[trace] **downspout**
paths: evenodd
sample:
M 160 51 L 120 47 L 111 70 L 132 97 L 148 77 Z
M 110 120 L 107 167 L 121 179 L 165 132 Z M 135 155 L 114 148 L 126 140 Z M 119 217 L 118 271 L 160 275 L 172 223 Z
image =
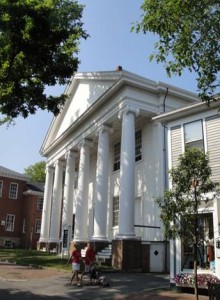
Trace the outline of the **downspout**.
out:
M 166 172 L 167 166 L 167 161 L 166 144 L 166 128 L 165 124 L 162 124 L 164 130 L 163 131 L 163 154 L 164 160 L 163 158 L 164 166 L 164 190 L 168 189 L 167 188 L 167 176 Z M 168 245 L 167 240 L 165 240 L 165 272 L 169 271 L 168 270 L 167 265 Z M 166 88 L 166 91 L 163 102 L 163 113 L 167 112 L 166 111 L 166 100 L 168 93 L 168 88 Z

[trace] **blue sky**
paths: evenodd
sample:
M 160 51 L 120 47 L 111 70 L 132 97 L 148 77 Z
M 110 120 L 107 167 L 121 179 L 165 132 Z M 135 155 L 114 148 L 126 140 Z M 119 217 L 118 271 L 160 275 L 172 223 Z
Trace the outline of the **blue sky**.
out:
M 130 30 L 133 23 L 140 20 L 141 12 L 140 6 L 144 0 L 80 0 L 79 3 L 85 5 L 83 17 L 84 27 L 90 36 L 87 40 L 81 42 L 79 56 L 81 62 L 78 69 L 79 72 L 100 71 L 108 71 L 115 70 L 118 65 L 122 66 L 126 70 L 140 75 L 156 81 L 162 81 L 191 91 L 196 93 L 196 83 L 194 75 L 186 72 L 180 77 L 176 77 L 168 78 L 162 64 L 157 64 L 148 60 L 149 55 L 153 52 L 156 37 L 151 34 L 144 35 L 144 34 L 132 32 Z M 29 116 L 27 119 L 17 118 L 15 125 L 8 128 L 5 125 L 0 127 L 0 136 L 1 140 L 0 153 L 0 165 L 18 172 L 23 173 L 25 168 L 38 162 L 46 159 L 42 157 L 39 152 L 48 129 L 53 117 L 50 113 L 43 111 L 39 111 L 33 116 Z M 54 94 L 58 94 L 64 91 L 64 87 L 56 87 L 49 90 Z

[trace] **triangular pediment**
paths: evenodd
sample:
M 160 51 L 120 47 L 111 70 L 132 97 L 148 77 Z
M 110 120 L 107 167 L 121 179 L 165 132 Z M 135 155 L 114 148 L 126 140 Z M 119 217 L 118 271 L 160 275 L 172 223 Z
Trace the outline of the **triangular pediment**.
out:
M 43 144 L 41 149 L 41 153 L 43 153 L 45 149 L 55 141 L 59 139 L 68 129 L 71 126 L 101 97 L 120 77 L 120 72 L 111 72 L 84 73 L 76 74 L 69 85 L 64 92 L 69 96 L 63 108 L 57 117 L 54 117 Z

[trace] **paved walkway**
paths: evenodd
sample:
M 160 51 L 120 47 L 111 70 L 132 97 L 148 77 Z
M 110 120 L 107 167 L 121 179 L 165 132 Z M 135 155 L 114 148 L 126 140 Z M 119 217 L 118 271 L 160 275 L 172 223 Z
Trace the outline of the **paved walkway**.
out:
M 59 300 L 63 299 L 82 300 L 147 300 L 194 300 L 195 296 L 191 294 L 184 294 L 175 292 L 169 290 L 169 279 L 168 275 L 139 273 L 112 273 L 105 275 L 110 283 L 110 288 L 102 288 L 99 286 L 87 286 L 88 280 L 85 278 L 83 286 L 79 287 L 69 284 L 69 280 L 71 273 L 48 268 L 38 269 L 31 267 L 17 266 L 19 265 L 0 264 L 0 299 L 18 300 L 22 299 L 43 300 Z M 199 296 L 199 300 L 208 300 L 208 296 Z

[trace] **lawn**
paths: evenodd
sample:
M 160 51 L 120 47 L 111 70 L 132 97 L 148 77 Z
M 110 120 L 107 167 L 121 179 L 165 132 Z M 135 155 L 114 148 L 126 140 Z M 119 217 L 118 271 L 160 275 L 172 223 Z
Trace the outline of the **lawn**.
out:
M 71 271 L 71 267 L 70 265 L 66 265 L 67 261 L 67 257 L 63 258 L 60 257 L 62 256 L 51 253 L 38 251 L 34 250 L 20 249 L 6 249 L 0 248 L 0 261 L 4 261 L 15 262 L 20 265 L 32 265 L 40 267 L 47 267 L 54 268 L 62 270 L 67 270 Z M 109 266 L 102 265 L 97 267 L 102 271 L 112 271 L 113 269 Z
M 18 249 L 1 249 L 0 247 L 0 260 L 3 261 L 7 260 L 10 262 L 15 262 L 20 265 L 33 265 L 41 267 L 50 267 L 59 269 L 64 270 L 70 270 L 70 266 L 66 266 L 67 260 L 67 258 L 61 258 L 59 255 L 47 253 L 48 252 L 42 252 L 34 250 Z

